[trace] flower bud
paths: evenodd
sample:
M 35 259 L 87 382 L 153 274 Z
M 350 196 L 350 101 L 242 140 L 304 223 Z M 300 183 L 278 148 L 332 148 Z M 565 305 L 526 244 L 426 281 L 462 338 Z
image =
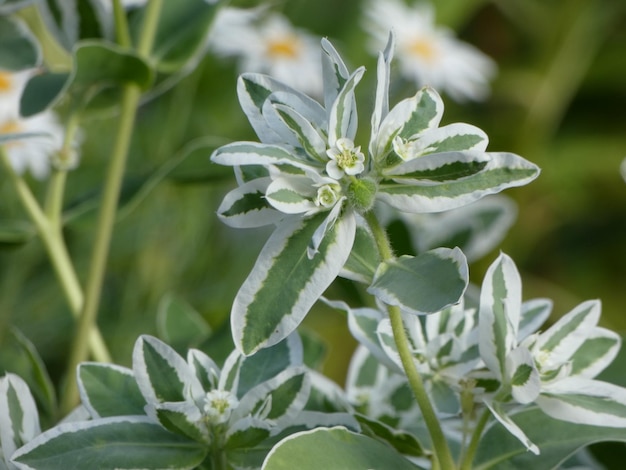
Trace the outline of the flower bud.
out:
M 347 190 L 349 203 L 359 211 L 363 213 L 368 211 L 372 208 L 375 198 L 377 190 L 377 185 L 372 179 L 366 178 L 364 179 L 354 179 L 350 182 Z

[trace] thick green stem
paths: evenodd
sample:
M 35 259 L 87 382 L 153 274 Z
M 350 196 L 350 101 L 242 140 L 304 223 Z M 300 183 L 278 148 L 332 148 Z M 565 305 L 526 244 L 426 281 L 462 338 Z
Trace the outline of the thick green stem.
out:
M 474 429 L 471 440 L 467 448 L 460 465 L 461 470 L 471 470 L 473 460 L 479 445 L 481 437 L 485 427 L 489 420 L 490 412 L 488 408 L 485 408 Z
M 60 231 L 55 226 L 46 216 L 24 180 L 14 171 L 3 148 L 0 145 L 0 159 L 9 178 L 25 210 L 34 224 L 47 252 L 71 311 L 74 316 L 78 317 L 83 305 L 83 292 L 75 272 Z M 95 359 L 103 362 L 110 361 L 110 356 L 103 340 L 97 328 L 92 328 L 87 333 L 89 348 Z
M 102 196 L 90 266 L 85 293 L 85 300 L 79 321 L 78 330 L 75 336 L 68 364 L 68 377 L 72 377 L 77 366 L 87 358 L 87 347 L 86 340 L 87 334 L 96 323 L 98 307 L 100 301 L 103 282 L 116 215 L 120 191 L 125 170 L 127 157 L 135 122 L 135 118 L 141 95 L 140 87 L 132 82 L 124 86 L 118 128 L 105 183 L 104 191 Z M 163 0 L 151 0 L 148 5 L 139 43 L 139 54 L 146 57 L 151 49 Z M 62 410 L 69 412 L 78 401 L 78 391 L 74 380 L 68 380 L 63 398 Z M 123 34 L 118 33 L 119 37 L 124 38 Z
M 408 339 L 402 320 L 401 309 L 395 306 L 387 306 L 395 343 L 406 375 L 427 427 L 432 441 L 434 453 L 437 460 L 436 465 L 445 470 L 456 468 L 446 439 L 437 416 L 426 391 L 421 377 L 415 366 Z M 388 260 L 394 256 L 386 233 L 379 223 L 374 213 L 370 210 L 365 216 L 374 236 L 380 253 L 383 260 Z

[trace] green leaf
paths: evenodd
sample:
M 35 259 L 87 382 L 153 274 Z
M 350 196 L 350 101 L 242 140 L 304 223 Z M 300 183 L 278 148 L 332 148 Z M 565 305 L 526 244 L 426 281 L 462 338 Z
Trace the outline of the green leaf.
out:
M 171 432 L 143 417 L 116 417 L 84 422 L 62 424 L 45 432 L 15 453 L 13 459 L 19 469 L 65 470 L 79 462 L 82 469 L 162 469 L 166 468 L 193 469 L 205 459 L 207 447 L 194 441 Z
M 479 173 L 487 167 L 489 160 L 488 154 L 477 151 L 464 151 L 462 152 L 450 152 L 433 154 L 417 157 L 413 159 L 399 164 L 384 171 L 385 176 L 389 177 L 400 183 L 407 181 L 412 181 L 416 184 L 427 182 L 450 182 L 468 177 Z
M 551 418 L 535 407 L 515 414 L 513 418 L 515 422 L 538 447 L 541 453 L 537 456 L 526 451 L 516 438 L 511 435 L 499 424 L 495 424 L 488 429 L 481 440 L 472 469 L 481 470 L 492 469 L 505 470 L 529 469 L 538 470 L 546 470 L 559 468 L 560 464 L 577 451 L 593 443 L 605 441 L 626 441 L 626 428 L 608 428 L 600 426 L 576 425 Z
M 339 276 L 349 279 L 367 284 L 371 283 L 377 268 L 381 261 L 380 254 L 373 235 L 366 223 L 358 217 L 354 243 L 348 259 L 341 271 Z
M 326 109 L 330 110 L 340 92 L 349 78 L 350 74 L 344 62 L 332 44 L 324 37 L 321 42 L 322 52 L 322 64 L 324 92 L 324 105 Z
M 216 163 L 223 165 L 233 166 L 246 165 L 273 165 L 288 164 L 297 168 L 306 169 L 310 168 L 310 162 L 296 154 L 280 146 L 253 142 L 235 142 L 219 148 L 211 155 L 211 160 Z
M 14 451 L 30 441 L 41 432 L 40 428 L 38 412 L 35 402 L 25 381 L 15 374 L 8 373 L 0 379 L 0 460 L 3 454 L 8 459 Z
M 35 237 L 36 233 L 35 227 L 29 221 L 13 220 L 4 220 L 0 222 L 0 248 L 4 249 L 15 248 L 23 245 Z
M 35 37 L 22 22 L 12 18 L 0 16 L 0 69 L 12 71 L 19 71 L 36 67 L 41 62 L 41 54 L 39 46 Z
M 259 349 L 275 344 L 284 338 L 296 328 L 313 305 L 335 278 L 347 259 L 354 240 L 355 221 L 350 212 L 338 218 L 333 227 L 328 230 L 318 249 L 318 253 L 311 258 L 307 257 L 307 250 L 316 231 L 326 218 L 326 213 L 320 213 L 304 220 L 296 217 L 287 219 L 279 225 L 262 250 L 251 272 L 239 291 L 233 303 L 231 322 L 235 344 L 245 355 L 251 355 Z
M 20 105 L 20 114 L 24 117 L 35 115 L 54 105 L 59 100 L 63 93 L 68 87 L 71 80 L 71 75 L 67 73 L 60 73 L 44 72 L 44 73 L 33 76 L 27 83 L 21 98 Z
M 15 12 L 32 4 L 36 0 L 0 0 L 0 15 L 7 15 Z
M 219 8 L 227 2 L 223 0 L 218 1 L 194 0 L 178 0 L 174 2 L 168 1 L 163 2 L 156 31 L 151 57 L 155 61 L 157 69 L 161 72 L 170 74 L 179 71 L 200 53 L 206 41 L 207 35 L 212 22 Z
M 437 183 L 421 184 L 403 184 L 396 182 L 380 183 L 378 198 L 393 207 L 406 212 L 420 213 L 439 212 L 464 206 L 478 200 L 487 195 L 497 193 L 507 188 L 524 185 L 535 179 L 540 174 L 537 166 L 516 155 L 508 153 L 488 153 L 490 160 L 486 167 L 479 172 L 461 179 Z
M 78 368 L 78 384 L 82 403 L 94 418 L 130 415 L 143 415 L 146 401 L 138 387 L 131 369 L 111 364 L 91 363 L 81 363 Z
M 209 337 L 211 333 L 211 327 L 203 317 L 185 301 L 171 293 L 163 296 L 159 304 L 157 314 L 157 330 L 161 338 L 176 350 L 181 351 L 185 351 L 192 347 L 196 347 Z
M 228 430 L 226 443 L 224 447 L 231 452 L 235 449 L 242 449 L 243 452 L 249 450 L 269 437 L 271 432 L 267 423 L 260 420 L 249 417 L 240 421 L 233 427 Z
M 360 81 L 365 71 L 365 67 L 360 67 L 352 73 L 339 93 L 331 108 L 329 113 L 328 134 L 328 141 L 330 146 L 334 146 L 337 140 L 341 138 L 347 138 L 354 140 L 358 124 L 358 119 L 356 107 L 356 100 L 354 90 L 356 86 Z
M 194 403 L 186 402 L 180 403 L 167 403 L 161 404 L 155 407 L 155 414 L 160 423 L 168 430 L 202 443 L 207 444 L 210 442 L 209 432 L 204 422 L 204 417 L 199 409 Z
M 321 428 L 310 431 L 299 432 L 284 439 L 277 444 L 268 455 L 263 465 L 262 470 L 291 470 L 295 468 L 302 470 L 336 469 L 349 470 L 378 469 L 413 470 L 419 468 L 389 446 L 369 437 L 352 432 L 342 427 Z
M 387 304 L 399 306 L 409 312 L 417 314 L 434 313 L 458 302 L 464 293 L 468 283 L 468 267 L 463 253 L 457 248 L 451 250 L 446 248 L 439 248 L 414 257 L 404 256 L 381 263 L 368 291 Z
M 276 103 L 272 105 L 287 127 L 292 130 L 300 145 L 312 161 L 323 162 L 327 161 L 326 150 L 326 144 L 325 140 L 309 121 L 303 116 L 295 110 L 288 106 Z
M 258 227 L 277 222 L 285 216 L 270 205 L 265 197 L 266 190 L 272 179 L 268 177 L 254 179 L 242 184 L 228 193 L 226 195 L 217 210 L 218 217 L 225 223 L 230 226 L 237 228 L 247 228 Z
M 412 434 L 406 431 L 395 429 L 380 421 L 375 420 L 364 415 L 357 413 L 354 415 L 361 426 L 363 434 L 386 443 L 390 445 L 400 453 L 404 455 L 408 455 L 417 457 L 425 455 L 424 449 L 419 440 Z

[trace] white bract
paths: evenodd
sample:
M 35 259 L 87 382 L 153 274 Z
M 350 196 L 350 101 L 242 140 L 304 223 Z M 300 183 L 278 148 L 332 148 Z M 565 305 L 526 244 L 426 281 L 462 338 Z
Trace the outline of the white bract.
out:
M 500 387 L 486 402 L 496 418 L 532 451 L 538 453 L 538 449 L 507 415 L 503 405 L 514 402 L 524 405 L 535 402 L 543 412 L 554 418 L 577 423 L 609 427 L 626 427 L 626 389 L 593 378 L 608 366 L 616 356 L 622 341 L 616 333 L 597 326 L 601 309 L 599 301 L 588 301 L 579 305 L 543 332 L 534 333 L 549 315 L 551 302 L 539 300 L 522 303 L 520 278 L 513 261 L 503 253 L 489 268 L 482 286 L 479 315 L 481 357 L 489 370 L 500 383 Z
M 425 2 L 417 2 L 411 7 L 401 0 L 369 0 L 365 7 L 364 29 L 371 35 L 370 48 L 374 53 L 383 45 L 389 30 L 393 30 L 397 38 L 397 55 L 402 75 L 420 86 L 429 85 L 440 91 L 448 93 L 453 99 L 460 101 L 465 99 L 478 100 L 485 99 L 489 91 L 489 82 L 496 72 L 496 66 L 492 60 L 473 46 L 457 39 L 452 31 L 435 24 L 433 6 Z

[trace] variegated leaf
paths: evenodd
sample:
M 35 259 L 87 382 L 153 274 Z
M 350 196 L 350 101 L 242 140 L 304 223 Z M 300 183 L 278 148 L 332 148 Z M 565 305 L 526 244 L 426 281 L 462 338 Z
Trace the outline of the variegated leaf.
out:
M 291 165 L 297 168 L 306 169 L 311 168 L 311 164 L 303 157 L 280 146 L 254 142 L 235 142 L 221 147 L 215 150 L 211 156 L 211 160 L 216 163 L 229 166 L 250 165 L 279 165 L 284 164 Z
M 266 421 L 249 416 L 239 420 L 228 428 L 225 438 L 226 442 L 224 446 L 227 452 L 236 449 L 241 449 L 249 452 L 249 450 L 269 437 L 271 433 L 271 425 Z
M 300 323 L 309 310 L 339 273 L 348 257 L 354 240 L 355 222 L 352 213 L 339 217 L 324 238 L 316 255 L 311 259 L 306 255 L 314 233 L 323 222 L 327 214 L 321 213 L 305 219 L 294 218 L 283 221 L 272 234 L 259 256 L 251 272 L 241 287 L 234 301 L 231 316 L 231 324 L 235 345 L 247 356 L 262 348 L 275 344 L 292 332 Z
M 616 333 L 610 330 L 596 326 L 588 335 L 585 341 L 569 359 L 572 365 L 570 375 L 588 378 L 593 378 L 611 364 L 617 355 L 622 345 L 621 337 Z
M 463 152 L 451 152 L 431 154 L 415 158 L 385 170 L 384 175 L 403 185 L 409 182 L 413 184 L 429 185 L 439 182 L 452 182 L 478 174 L 486 168 L 490 159 L 488 154 L 478 151 L 465 151 Z
M 266 189 L 265 197 L 270 204 L 276 209 L 285 214 L 299 214 L 314 211 L 317 207 L 314 201 L 316 193 L 316 189 L 309 178 L 305 176 L 294 176 L 277 177 Z
M 543 412 L 554 418 L 574 423 L 605 427 L 620 428 L 626 427 L 626 388 L 600 381 L 577 377 L 569 377 L 546 385 L 542 388 L 542 392 L 536 401 Z
M 9 459 L 16 450 L 31 441 L 41 432 L 37 407 L 26 382 L 18 376 L 12 373 L 8 373 L 0 379 L 0 460 L 3 456 L 9 466 Z
M 268 186 L 271 182 L 271 178 L 258 178 L 242 184 L 228 193 L 226 195 L 218 208 L 217 213 L 221 220 L 229 226 L 237 228 L 249 228 L 258 227 L 278 222 L 284 215 L 269 205 L 264 196 Z
M 327 161 L 326 148 L 326 142 L 317 129 L 304 117 L 292 108 L 281 104 L 273 104 L 273 106 L 284 123 L 294 134 L 297 141 L 307 155 L 311 157 L 312 162 L 316 161 L 320 163 Z
M 195 349 L 189 349 L 187 355 L 187 361 L 192 370 L 193 370 L 201 385 L 203 390 L 208 392 L 217 388 L 219 382 L 219 378 L 221 373 L 219 368 L 213 360 L 202 351 Z
M 541 388 L 541 383 L 539 373 L 536 368 L 533 357 L 530 352 L 526 347 L 520 346 L 509 353 L 506 359 L 507 381 L 510 385 L 513 398 L 520 404 L 527 404 L 533 402 L 539 395 Z
M 322 62 L 324 93 L 324 105 L 327 110 L 330 110 L 338 95 L 348 79 L 350 74 L 344 62 L 332 44 L 324 37 L 321 42 L 322 54 Z
M 406 140 L 428 129 L 436 128 L 443 115 L 443 103 L 439 95 L 434 89 L 426 87 L 421 90 L 414 96 L 404 100 L 395 105 L 382 121 L 378 134 L 375 155 L 376 160 L 379 161 L 391 151 L 393 138 L 398 135 Z
M 379 192 L 377 196 L 380 200 L 402 211 L 417 213 L 439 212 L 464 206 L 487 195 L 497 193 L 507 188 L 524 185 L 535 179 L 539 173 L 538 167 L 519 156 L 508 153 L 488 153 L 490 160 L 480 172 L 454 181 L 416 185 L 417 184 L 383 183 L 379 185 Z
M 453 304 L 457 303 L 464 293 L 468 283 L 468 269 L 466 260 L 462 252 L 458 249 L 438 248 L 416 256 L 404 256 L 381 263 L 377 270 L 373 281 L 368 291 L 382 301 L 390 305 L 396 305 L 411 313 L 420 314 L 435 313 Z
M 526 448 L 534 454 L 538 455 L 540 452 L 539 448 L 529 439 L 521 428 L 507 415 L 498 402 L 491 403 L 485 402 L 486 405 L 489 409 L 494 417 L 505 427 L 507 431 L 520 441 Z
M 517 337 L 517 341 L 520 342 L 538 330 L 545 322 L 548 318 L 551 312 L 553 304 L 550 299 L 533 299 L 528 301 L 523 302 L 521 308 L 521 315 Z
M 361 217 L 357 216 L 356 220 L 357 222 L 354 243 L 349 257 L 341 271 L 339 276 L 355 281 L 367 284 L 371 284 L 376 270 L 381 261 L 380 253 L 377 246 L 376 241 L 369 227 Z
M 358 119 L 356 107 L 356 102 L 354 90 L 356 86 L 360 81 L 365 71 L 364 67 L 360 67 L 352 73 L 339 93 L 330 110 L 328 128 L 328 142 L 330 147 L 334 147 L 338 139 L 343 138 L 347 138 L 354 140 L 356 134 L 358 123 Z
M 376 145 L 378 138 L 380 124 L 389 112 L 389 93 L 390 71 L 391 62 L 395 45 L 395 38 L 393 32 L 390 32 L 387 44 L 384 50 L 379 53 L 377 65 L 377 81 L 376 94 L 373 112 L 371 118 L 371 135 L 369 145 L 369 151 L 374 161 L 378 160 Z
M 210 440 L 208 429 L 204 423 L 205 418 L 198 407 L 192 402 L 179 402 L 175 403 L 163 403 L 159 404 L 154 407 L 154 414 L 163 427 L 174 433 L 182 435 L 199 442 L 208 443 Z

